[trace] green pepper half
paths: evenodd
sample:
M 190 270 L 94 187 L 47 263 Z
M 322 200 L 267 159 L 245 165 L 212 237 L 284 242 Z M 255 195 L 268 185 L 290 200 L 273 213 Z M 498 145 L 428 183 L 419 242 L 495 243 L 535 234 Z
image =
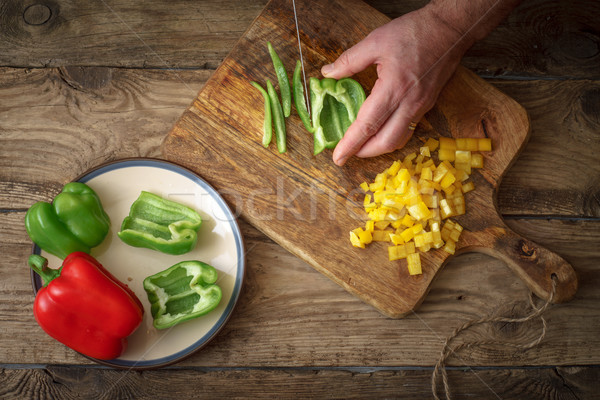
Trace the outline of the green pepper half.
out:
M 318 154 L 326 148 L 334 148 L 344 135 L 351 123 L 355 121 L 358 112 L 366 97 L 364 90 L 358 82 L 350 78 L 345 78 L 338 80 L 329 78 L 319 79 L 311 77 L 309 81 L 311 100 L 312 126 L 314 138 L 314 155 Z
M 54 199 L 52 204 L 45 202 L 38 202 L 31 206 L 25 216 L 25 224 L 26 230 L 31 239 L 42 249 L 62 259 L 66 258 L 72 252 L 79 251 L 90 253 L 91 249 L 101 243 L 107 235 L 110 227 L 110 220 L 103 208 L 100 200 L 96 193 L 86 184 L 79 182 L 72 182 L 65 185 L 60 193 Z
M 135 247 L 143 247 L 159 251 L 167 254 L 176 255 L 183 254 L 192 250 L 197 242 L 197 231 L 200 227 L 202 221 L 200 215 L 194 210 L 182 204 L 162 198 L 143 190 L 139 197 L 131 206 L 129 215 L 123 221 L 118 236 L 124 242 Z
M 165 329 L 180 323 L 206 314 L 218 306 L 222 297 L 222 290 L 216 283 L 218 276 L 217 269 L 207 264 L 196 260 L 180 262 L 163 271 L 148 277 L 144 280 L 143 285 L 151 305 L 151 313 L 153 317 L 153 324 L 156 329 Z

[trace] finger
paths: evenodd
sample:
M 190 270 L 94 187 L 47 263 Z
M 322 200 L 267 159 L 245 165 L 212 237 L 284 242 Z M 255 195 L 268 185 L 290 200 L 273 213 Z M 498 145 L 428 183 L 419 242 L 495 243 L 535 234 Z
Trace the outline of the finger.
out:
M 398 106 L 399 101 L 394 94 L 394 91 L 382 84 L 382 80 L 378 80 L 375 84 L 372 91 L 363 104 L 360 109 L 356 119 L 347 130 L 344 136 L 337 145 L 333 154 L 333 160 L 337 165 L 341 166 L 362 147 L 362 145 L 374 135 Z
M 321 70 L 322 75 L 329 78 L 338 79 L 351 76 L 362 71 L 371 65 L 375 63 L 376 59 L 375 52 L 375 48 L 371 40 L 368 37 L 363 40 L 344 52 L 332 63 L 323 66 Z
M 413 135 L 414 130 L 409 128 L 410 124 L 419 121 L 421 117 L 412 115 L 405 110 L 404 107 L 400 107 L 388 118 L 377 134 L 373 136 L 356 152 L 356 156 L 362 158 L 372 157 L 392 152 L 403 147 Z

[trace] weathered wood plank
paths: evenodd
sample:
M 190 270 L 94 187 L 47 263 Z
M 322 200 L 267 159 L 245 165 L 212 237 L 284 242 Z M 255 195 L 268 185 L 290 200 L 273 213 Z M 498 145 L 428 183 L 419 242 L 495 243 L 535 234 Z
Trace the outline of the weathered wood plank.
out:
M 0 209 L 18 209 L 29 206 L 35 201 L 57 194 L 62 185 L 90 168 L 111 160 L 129 157 L 157 157 L 162 140 L 181 112 L 191 101 L 212 72 L 208 70 L 178 71 L 62 68 L 58 69 L 1 69 L 0 74 L 0 186 L 1 198 Z
M 503 180 L 498 193 L 498 206 L 503 214 L 518 215 L 560 215 L 576 217 L 600 217 L 600 136 L 600 81 L 514 81 L 506 82 L 494 80 L 494 84 L 525 107 L 531 119 L 531 136 L 527 145 Z
M 128 0 L 122 0 L 82 3 L 75 1 L 44 1 L 36 3 L 32 10 L 30 2 L 11 0 L 2 2 L 0 13 L 0 65 L 23 67 L 57 67 L 67 65 L 172 68 L 215 68 L 265 5 L 266 0 L 250 0 L 242 2 L 235 0 L 205 1 L 200 2 L 181 0 L 176 1 L 144 3 Z M 33 14 L 38 18 L 30 18 Z
M 175 393 L 178 399 L 210 398 L 215 399 L 248 398 L 304 398 L 387 399 L 391 398 L 414 399 L 431 398 L 430 369 L 331 369 L 321 370 L 309 368 L 303 369 L 286 368 L 280 369 L 174 369 L 140 372 L 85 368 L 50 366 L 43 369 L 0 369 L 0 398 L 70 399 L 81 398 L 110 399 L 132 398 L 141 399 L 172 398 Z M 452 398 L 505 399 L 597 399 L 600 369 L 596 367 L 568 368 L 546 368 L 531 369 L 499 369 L 449 370 Z M 440 387 L 437 394 L 443 395 Z
M 181 362 L 177 366 L 232 367 L 241 365 L 267 367 L 404 366 L 432 366 L 438 358 L 443 339 L 457 327 L 470 319 L 488 315 L 519 316 L 527 312 L 527 288 L 502 262 L 480 254 L 466 254 L 455 259 L 443 268 L 424 302 L 415 314 L 401 320 L 388 319 L 348 293 L 242 221 L 242 231 L 246 240 L 248 269 L 242 295 L 231 319 L 214 341 L 200 352 Z M 545 340 L 537 347 L 525 353 L 501 346 L 476 347 L 451 358 L 448 363 L 454 366 L 495 365 L 499 366 L 600 364 L 600 338 L 597 334 L 600 317 L 598 287 L 600 283 L 600 254 L 596 245 L 600 239 L 599 224 L 590 221 L 572 222 L 560 220 L 508 220 L 512 229 L 558 253 L 573 265 L 580 278 L 580 286 L 575 299 L 566 304 L 554 306 L 548 311 L 549 328 Z M 15 238 L 12 243 L 1 242 L 0 276 L 11 277 L 0 281 L 0 363 L 49 363 L 90 364 L 88 360 L 71 351 L 44 334 L 32 317 L 33 296 L 26 260 L 31 248 L 22 224 L 22 213 L 9 213 L 0 216 L 1 236 Z M 457 341 L 481 338 L 522 343 L 539 335 L 540 321 L 536 320 L 524 325 L 486 325 L 467 334 Z
M 215 68 L 221 62 L 238 39 L 266 4 L 265 0 L 193 2 L 182 0 L 174 2 L 151 4 L 122 0 L 88 3 L 84 5 L 74 1 L 40 2 L 33 8 L 27 9 L 30 3 L 11 0 L 3 2 L 0 13 L 0 66 L 35 67 L 53 67 L 67 65 L 107 66 L 157 68 Z M 480 74 L 488 76 L 539 76 L 579 78 L 600 78 L 600 27 L 597 22 L 600 9 L 598 2 L 558 0 L 526 0 L 484 40 L 476 44 L 464 57 L 464 65 Z M 383 0 L 367 0 L 368 4 L 392 18 L 402 15 L 425 5 L 426 0 L 410 0 L 399 2 Z

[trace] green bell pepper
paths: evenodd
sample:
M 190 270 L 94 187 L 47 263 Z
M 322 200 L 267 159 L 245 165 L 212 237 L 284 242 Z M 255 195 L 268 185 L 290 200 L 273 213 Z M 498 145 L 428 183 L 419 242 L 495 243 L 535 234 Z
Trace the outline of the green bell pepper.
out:
M 366 96 L 362 86 L 356 81 L 350 78 L 345 78 L 338 80 L 329 78 L 319 79 L 311 77 L 309 83 L 311 98 L 312 126 L 314 138 L 314 155 L 318 154 L 326 148 L 334 148 L 344 135 L 347 129 L 356 118 L 359 109 L 365 100 Z
M 297 60 L 296 66 L 293 75 L 293 87 L 294 93 L 293 97 L 296 110 L 301 120 L 305 127 L 310 133 L 314 133 L 314 130 L 312 126 L 305 96 L 304 87 L 302 80 L 302 66 L 300 60 Z
M 263 96 L 264 100 L 264 111 L 263 134 L 263 138 L 262 143 L 265 148 L 267 148 L 271 142 L 273 129 L 272 126 L 272 115 L 270 98 L 266 90 L 256 82 L 252 80 L 251 85 L 258 89 Z
M 270 80 L 267 80 L 267 90 L 268 94 L 271 104 L 271 108 L 275 133 L 276 145 L 279 153 L 285 153 L 287 150 L 286 138 L 287 136 L 284 116 L 281 104 L 278 97 L 273 85 Z
M 172 255 L 179 255 L 191 251 L 197 243 L 197 233 L 202 221 L 200 215 L 194 210 L 182 204 L 162 198 L 147 191 L 143 191 L 132 205 L 129 214 L 122 222 L 121 229 L 117 234 L 122 241 L 131 246 L 148 248 Z
M 72 182 L 65 185 L 62 190 L 54 199 L 52 204 L 45 202 L 38 202 L 29 208 L 25 216 L 25 227 L 30 238 L 42 249 L 62 259 L 76 251 L 89 252 L 103 241 L 107 235 L 110 227 L 110 219 L 104 210 L 97 194 L 86 184 L 79 182 Z
M 268 48 L 273 64 L 278 81 L 282 100 L 282 109 L 284 117 L 289 117 L 291 112 L 291 91 L 289 79 L 284 65 L 270 42 L 267 43 Z
M 180 323 L 206 314 L 218 306 L 222 297 L 222 290 L 216 283 L 218 276 L 217 270 L 208 264 L 198 261 L 182 261 L 163 271 L 144 279 L 143 285 L 151 305 L 151 313 L 153 317 L 153 324 L 156 329 L 165 329 Z

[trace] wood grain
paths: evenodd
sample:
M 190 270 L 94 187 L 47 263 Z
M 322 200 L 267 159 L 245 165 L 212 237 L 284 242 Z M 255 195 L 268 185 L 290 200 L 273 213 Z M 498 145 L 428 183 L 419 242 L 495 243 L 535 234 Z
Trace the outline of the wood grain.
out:
M 311 141 L 296 117 L 288 123 L 288 153 L 280 155 L 262 148 L 256 134 L 262 131 L 262 109 L 254 106 L 261 103 L 249 86 L 251 80 L 265 81 L 273 76 L 268 67 L 271 61 L 263 45 L 272 40 L 283 60 L 293 60 L 297 55 L 293 17 L 280 1 L 272 1 L 240 40 L 172 130 L 163 147 L 163 155 L 199 173 L 223 193 L 228 201 L 241 200 L 241 214 L 271 238 L 349 291 L 392 318 L 403 317 L 419 306 L 425 297 L 431 282 L 450 254 L 437 250 L 421 254 L 423 274 L 410 277 L 404 263 L 389 263 L 386 252 L 374 245 L 361 253 L 348 244 L 348 231 L 362 225 L 359 195 L 355 188 L 390 165 L 392 161 L 416 150 L 426 137 L 491 137 L 495 151 L 484 155 L 486 167 L 474 179 L 477 189 L 476 196 L 468 196 L 469 212 L 457 219 L 466 231 L 456 250 L 486 251 L 506 261 L 539 297 L 548 298 L 553 288 L 552 277 L 556 277 L 557 287 L 553 300 L 559 302 L 572 298 L 578 286 L 573 268 L 559 256 L 511 232 L 497 214 L 494 204 L 495 192 L 502 176 L 525 144 L 529 133 L 529 120 L 523 108 L 466 69 L 460 68 L 441 93 L 434 109 L 425 116 L 433 129 L 417 133 L 401 153 L 383 156 L 369 160 L 354 160 L 341 169 L 332 163 L 329 154 L 313 157 L 310 151 Z M 325 6 L 309 2 L 299 2 L 297 9 L 302 25 L 304 56 L 308 65 L 322 65 L 335 59 L 337 54 L 388 20 L 384 15 L 359 3 L 332 3 Z M 368 89 L 374 84 L 373 70 L 354 76 Z M 327 17 L 332 9 L 340 14 L 335 24 L 327 23 Z M 210 168 L 216 164 L 229 166 L 224 170 Z M 313 76 L 319 73 L 310 67 L 306 74 Z
M 209 2 L 112 1 L 83 3 L 70 0 L 35 3 L 59 4 L 64 23 L 45 41 L 43 26 L 23 28 L 20 18 L 7 19 L 11 6 L 20 13 L 33 2 L 10 0 L 0 3 L 0 65 L 25 68 L 0 68 L 0 311 L 0 398 L 114 398 L 199 397 L 203 387 L 211 387 L 211 398 L 254 397 L 261 398 L 332 397 L 391 398 L 430 398 L 431 369 L 441 349 L 441 340 L 463 321 L 490 314 L 513 315 L 524 307 L 527 289 L 502 262 L 473 252 L 455 258 L 442 270 L 416 316 L 394 321 L 383 317 L 242 220 L 244 237 L 254 246 L 249 254 L 249 277 L 239 309 L 215 343 L 174 368 L 138 373 L 97 368 L 41 333 L 31 315 L 32 294 L 25 262 L 31 247 L 22 225 L 25 209 L 36 200 L 49 200 L 64 183 L 97 162 L 125 157 L 159 155 L 158 143 L 265 4 L 254 0 Z M 524 106 L 531 118 L 531 140 L 504 178 L 498 194 L 498 208 L 511 229 L 560 254 L 575 267 L 581 282 L 574 301 L 550 308 L 548 334 L 539 347 L 521 354 L 500 348 L 478 348 L 451 359 L 450 382 L 453 398 L 497 398 L 480 382 L 479 377 L 503 398 L 599 398 L 598 369 L 600 358 L 598 338 L 600 266 L 598 211 L 598 102 L 593 88 L 598 86 L 597 3 L 587 1 L 525 0 L 499 28 L 468 52 L 462 64 L 486 77 L 497 76 L 490 82 Z M 472 333 L 468 338 L 523 339 L 538 333 L 539 323 L 528 327 L 496 326 Z M 367 0 L 369 4 L 392 18 L 424 5 L 426 0 Z M 102 5 L 117 6 L 121 20 L 134 22 L 149 49 Z M 85 66 L 81 73 L 37 66 Z M 197 70 L 167 70 L 156 54 L 171 64 Z M 110 75 L 109 91 L 96 86 Z M 470 373 L 469 365 L 483 366 Z M 89 67 L 107 66 L 103 72 Z
M 261 0 L 239 2 L 234 0 L 200 2 L 181 0 L 165 2 L 154 2 L 150 5 L 128 0 L 123 0 L 80 3 L 76 1 L 29 1 L 7 0 L 0 7 L 0 47 L 4 50 L 0 55 L 0 65 L 24 67 L 59 67 L 67 65 L 106 66 L 119 66 L 170 69 L 194 67 L 199 68 L 216 68 L 239 37 L 264 6 L 265 1 Z M 33 3 L 42 14 L 50 15 L 45 21 L 28 21 L 27 16 Z M 188 47 L 182 52 L 182 45 Z
M 348 399 L 385 399 L 402 397 L 420 399 L 431 398 L 431 389 L 421 384 L 422 380 L 428 380 L 431 371 L 427 369 L 382 369 L 370 370 L 341 368 L 324 370 L 286 368 L 249 370 L 225 369 L 182 369 L 139 372 L 102 370 L 89 368 L 74 370 L 68 367 L 51 366 L 30 371 L 16 369 L 0 370 L 5 383 L 0 389 L 0 398 L 25 398 L 35 393 L 37 399 L 60 399 L 92 398 L 99 399 L 132 398 L 141 399 L 172 398 L 173 388 L 177 388 L 177 399 L 196 399 L 200 397 L 215 399 L 250 398 L 320 398 L 333 396 Z M 479 399 L 499 398 L 508 400 L 530 398 L 577 399 L 592 393 L 600 376 L 600 369 L 560 368 L 542 368 L 538 369 L 499 369 L 449 370 L 449 377 L 453 385 L 452 396 L 458 399 L 475 397 Z
M 109 66 L 140 68 L 216 68 L 246 29 L 266 4 L 266 0 L 249 0 L 242 2 L 231 0 L 197 2 L 182 0 L 166 3 L 158 2 L 151 5 L 130 0 L 107 0 L 103 2 L 90 2 L 84 6 L 74 0 L 35 2 L 41 15 L 51 15 L 47 20 L 26 22 L 31 2 L 7 0 L 0 7 L 0 66 L 27 67 L 58 67 L 66 65 Z M 510 77 L 599 78 L 600 34 L 597 17 L 600 13 L 598 2 L 559 0 L 526 0 L 485 39 L 473 46 L 463 60 L 465 66 L 481 75 Z M 391 1 L 387 0 L 367 0 L 369 4 L 392 19 L 428 4 L 426 0 Z

